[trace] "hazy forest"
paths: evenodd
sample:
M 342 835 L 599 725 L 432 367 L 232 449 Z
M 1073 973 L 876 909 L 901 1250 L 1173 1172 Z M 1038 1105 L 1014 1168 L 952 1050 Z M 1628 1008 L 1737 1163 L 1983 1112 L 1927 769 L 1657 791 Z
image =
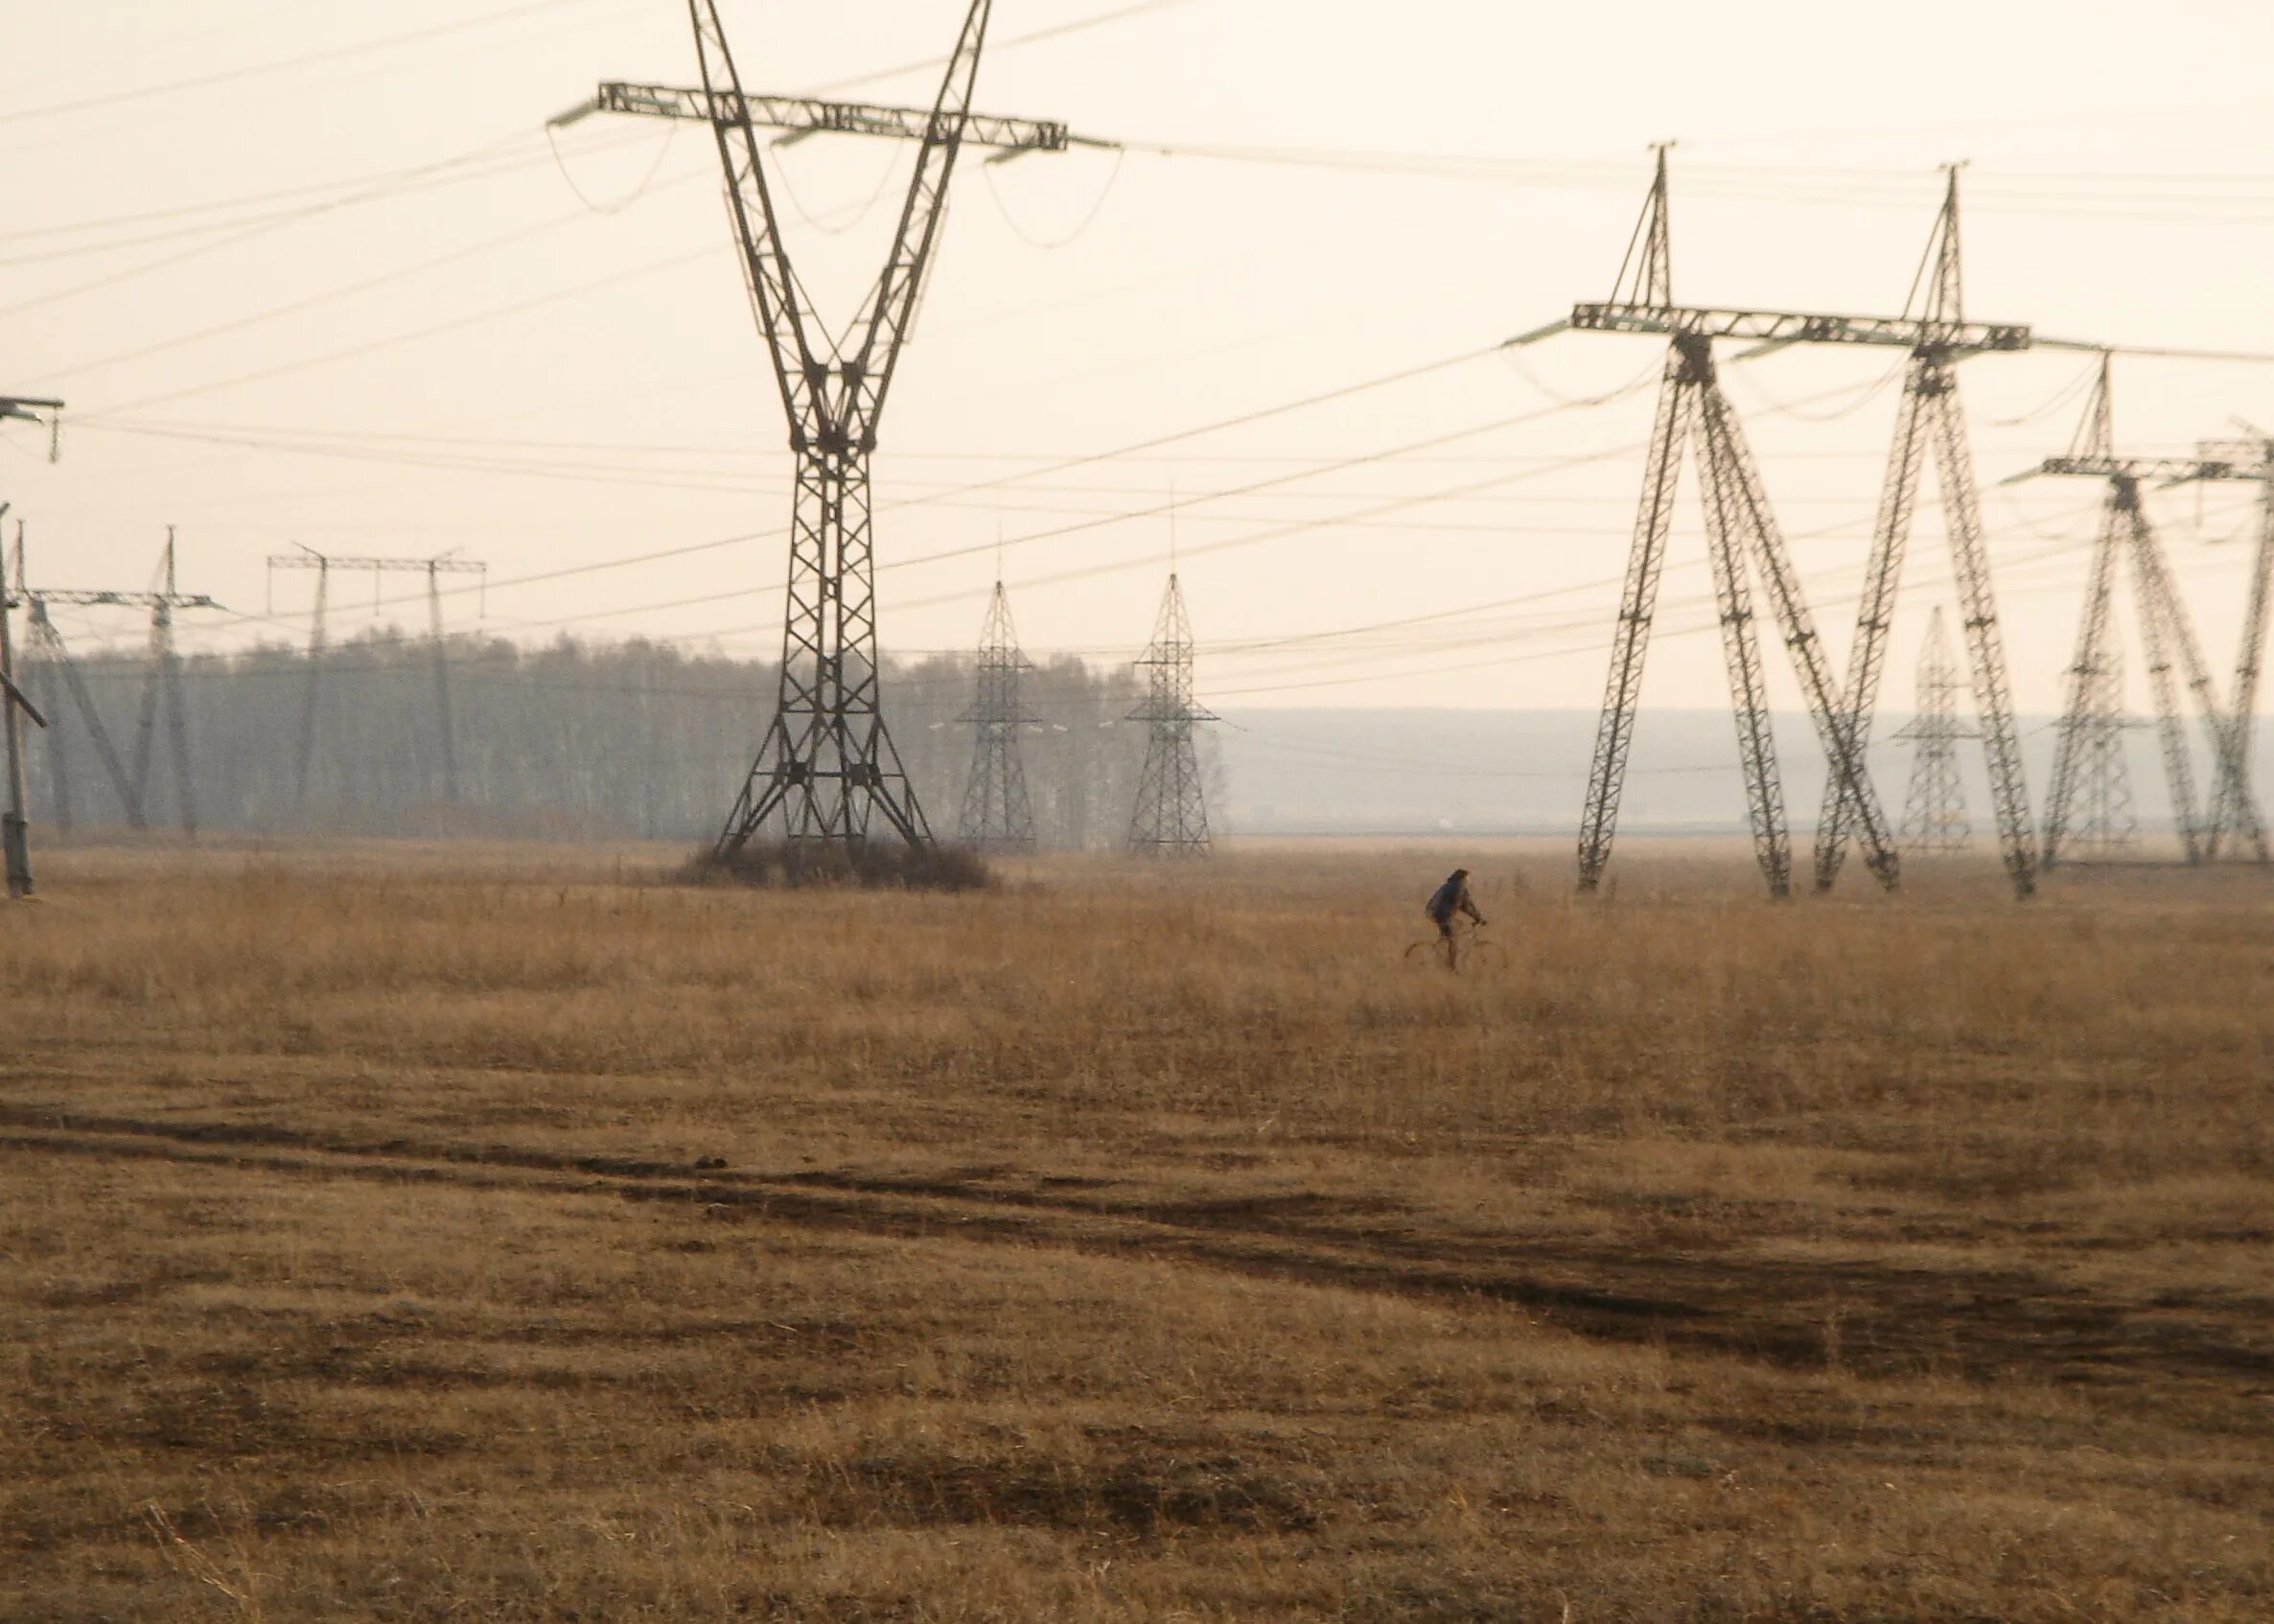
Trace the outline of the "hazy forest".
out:
M 640 642 L 522 647 L 502 638 L 452 638 L 447 644 L 449 701 L 458 781 L 454 805 L 448 789 L 438 719 L 437 673 L 432 641 L 386 631 L 336 645 L 320 661 L 306 796 L 299 789 L 299 756 L 311 684 L 306 652 L 273 644 L 241 654 L 184 657 L 179 671 L 195 822 L 201 831 L 679 840 L 711 833 L 738 785 L 775 702 L 777 666 Z M 1140 696 L 1132 672 L 1060 656 L 1028 672 L 1024 690 L 1038 723 L 1022 741 L 1039 842 L 1071 849 L 1113 844 L 1125 832 L 1144 731 L 1122 721 Z M 972 749 L 972 728 L 957 720 L 972 697 L 971 659 L 945 655 L 886 665 L 884 705 L 911 778 L 941 835 L 952 835 Z M 129 782 L 147 762 L 146 820 L 155 828 L 180 825 L 162 703 L 142 737 L 152 690 L 151 662 L 138 651 L 82 658 L 79 670 Z M 59 713 L 67 809 L 57 800 L 56 754 L 43 740 L 29 754 L 33 807 L 58 826 L 116 826 L 127 819 L 58 672 L 33 666 L 28 686 Z

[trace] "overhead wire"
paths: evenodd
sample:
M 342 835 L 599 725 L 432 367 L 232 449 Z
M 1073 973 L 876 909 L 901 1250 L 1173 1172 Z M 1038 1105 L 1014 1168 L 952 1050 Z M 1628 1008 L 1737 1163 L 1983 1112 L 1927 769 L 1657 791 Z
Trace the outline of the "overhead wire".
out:
M 342 210 L 449 186 L 492 178 L 550 160 L 544 151 L 499 161 L 499 154 L 531 139 L 523 131 L 441 160 L 393 172 L 368 186 L 305 205 L 215 227 L 229 233 L 216 238 L 203 229 L 175 235 L 197 235 L 206 239 L 177 252 L 140 262 L 61 289 L 51 290 L 0 309 L 0 318 L 16 315 L 103 290 L 259 238 L 291 224 Z M 593 146 L 627 144 L 620 139 Z
M 1079 221 L 1069 231 L 1055 239 L 1040 238 L 1032 233 L 1019 222 L 1000 186 L 994 164 L 982 164 L 981 171 L 1005 222 L 1018 239 L 1029 246 L 1043 251 L 1054 251 L 1070 245 L 1086 232 L 1102 213 L 1121 175 L 1127 152 L 1117 149 L 1112 166 L 1096 197 Z
M 61 379 L 127 363 L 237 332 L 350 297 L 552 233 L 580 222 L 580 215 L 566 215 L 473 243 L 415 263 L 207 327 L 46 371 L 34 382 Z
M 170 81 L 0 112 L 0 125 L 47 120 L 98 109 L 106 112 L 134 102 L 240 81 L 326 61 L 346 58 L 445 35 L 462 33 L 575 5 L 589 4 L 592 0 L 529 0 L 523 4 L 427 27 L 256 63 L 245 64 Z
M 95 409 L 81 417 L 82 424 L 112 413 L 127 412 L 203 395 L 339 360 L 361 357 L 406 342 L 427 339 L 542 307 L 723 254 L 724 248 L 715 245 L 668 256 L 433 324 L 194 385 L 190 385 Z

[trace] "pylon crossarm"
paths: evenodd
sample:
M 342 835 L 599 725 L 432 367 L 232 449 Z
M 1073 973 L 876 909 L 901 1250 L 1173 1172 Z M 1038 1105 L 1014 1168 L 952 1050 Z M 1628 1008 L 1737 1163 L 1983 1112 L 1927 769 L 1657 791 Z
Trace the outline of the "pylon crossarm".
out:
M 364 555 L 335 555 L 303 553 L 268 555 L 267 567 L 277 569 L 412 571 L 427 573 L 487 574 L 485 562 L 443 557 L 379 557 Z
M 1918 317 L 1858 315 L 1619 302 L 1582 302 L 1574 305 L 1569 325 L 1582 331 L 1741 339 L 1775 345 L 1807 343 L 1931 350 L 1951 358 L 1976 353 L 2011 353 L 2030 348 L 2030 330 L 2027 325 L 1932 321 Z
M 923 140 L 939 128 L 935 109 L 781 96 L 708 92 L 700 88 L 607 81 L 599 83 L 591 105 L 577 109 L 577 117 L 592 111 L 717 124 L 722 120 L 806 134 L 825 132 Z M 961 135 L 964 144 L 1008 151 L 1064 151 L 1074 140 L 1063 122 L 968 113 Z
M 2195 458 L 2128 458 L 2094 455 L 2067 455 L 2045 458 L 2037 471 L 2045 475 L 2130 480 L 2140 484 L 2158 485 L 2219 480 L 2236 476 L 2236 466 L 2227 462 Z
M 77 607 L 124 607 L 155 610 L 161 607 L 173 609 L 222 610 L 224 606 L 207 594 L 39 589 L 28 594 L 36 604 Z

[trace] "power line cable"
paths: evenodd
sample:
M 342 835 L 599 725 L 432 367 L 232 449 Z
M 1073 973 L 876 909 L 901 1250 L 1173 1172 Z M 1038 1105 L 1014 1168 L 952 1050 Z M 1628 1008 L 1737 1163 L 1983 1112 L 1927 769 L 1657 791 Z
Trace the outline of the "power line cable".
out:
M 115 90 L 69 101 L 0 112 L 0 125 L 50 119 L 91 110 L 110 111 L 131 103 L 287 71 L 323 61 L 347 58 L 445 35 L 462 33 L 575 5 L 589 4 L 592 0 L 533 0 L 526 4 L 424 28 L 210 73 L 127 90 Z
M 476 312 L 463 316 L 331 351 L 105 407 L 87 414 L 87 420 L 207 394 L 343 360 L 358 358 L 406 342 L 422 340 L 528 311 L 722 254 L 724 249 L 711 246 L 642 263 L 638 266 Z

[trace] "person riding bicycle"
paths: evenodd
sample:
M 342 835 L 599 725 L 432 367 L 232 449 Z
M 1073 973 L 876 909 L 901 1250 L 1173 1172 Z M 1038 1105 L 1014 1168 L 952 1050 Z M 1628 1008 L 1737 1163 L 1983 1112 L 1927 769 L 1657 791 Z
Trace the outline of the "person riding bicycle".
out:
M 1474 905 L 1468 887 L 1469 870 L 1457 868 L 1431 894 L 1425 906 L 1425 911 L 1440 931 L 1441 938 L 1450 942 L 1454 935 L 1453 920 L 1457 915 L 1464 914 L 1479 927 L 1487 922 Z

